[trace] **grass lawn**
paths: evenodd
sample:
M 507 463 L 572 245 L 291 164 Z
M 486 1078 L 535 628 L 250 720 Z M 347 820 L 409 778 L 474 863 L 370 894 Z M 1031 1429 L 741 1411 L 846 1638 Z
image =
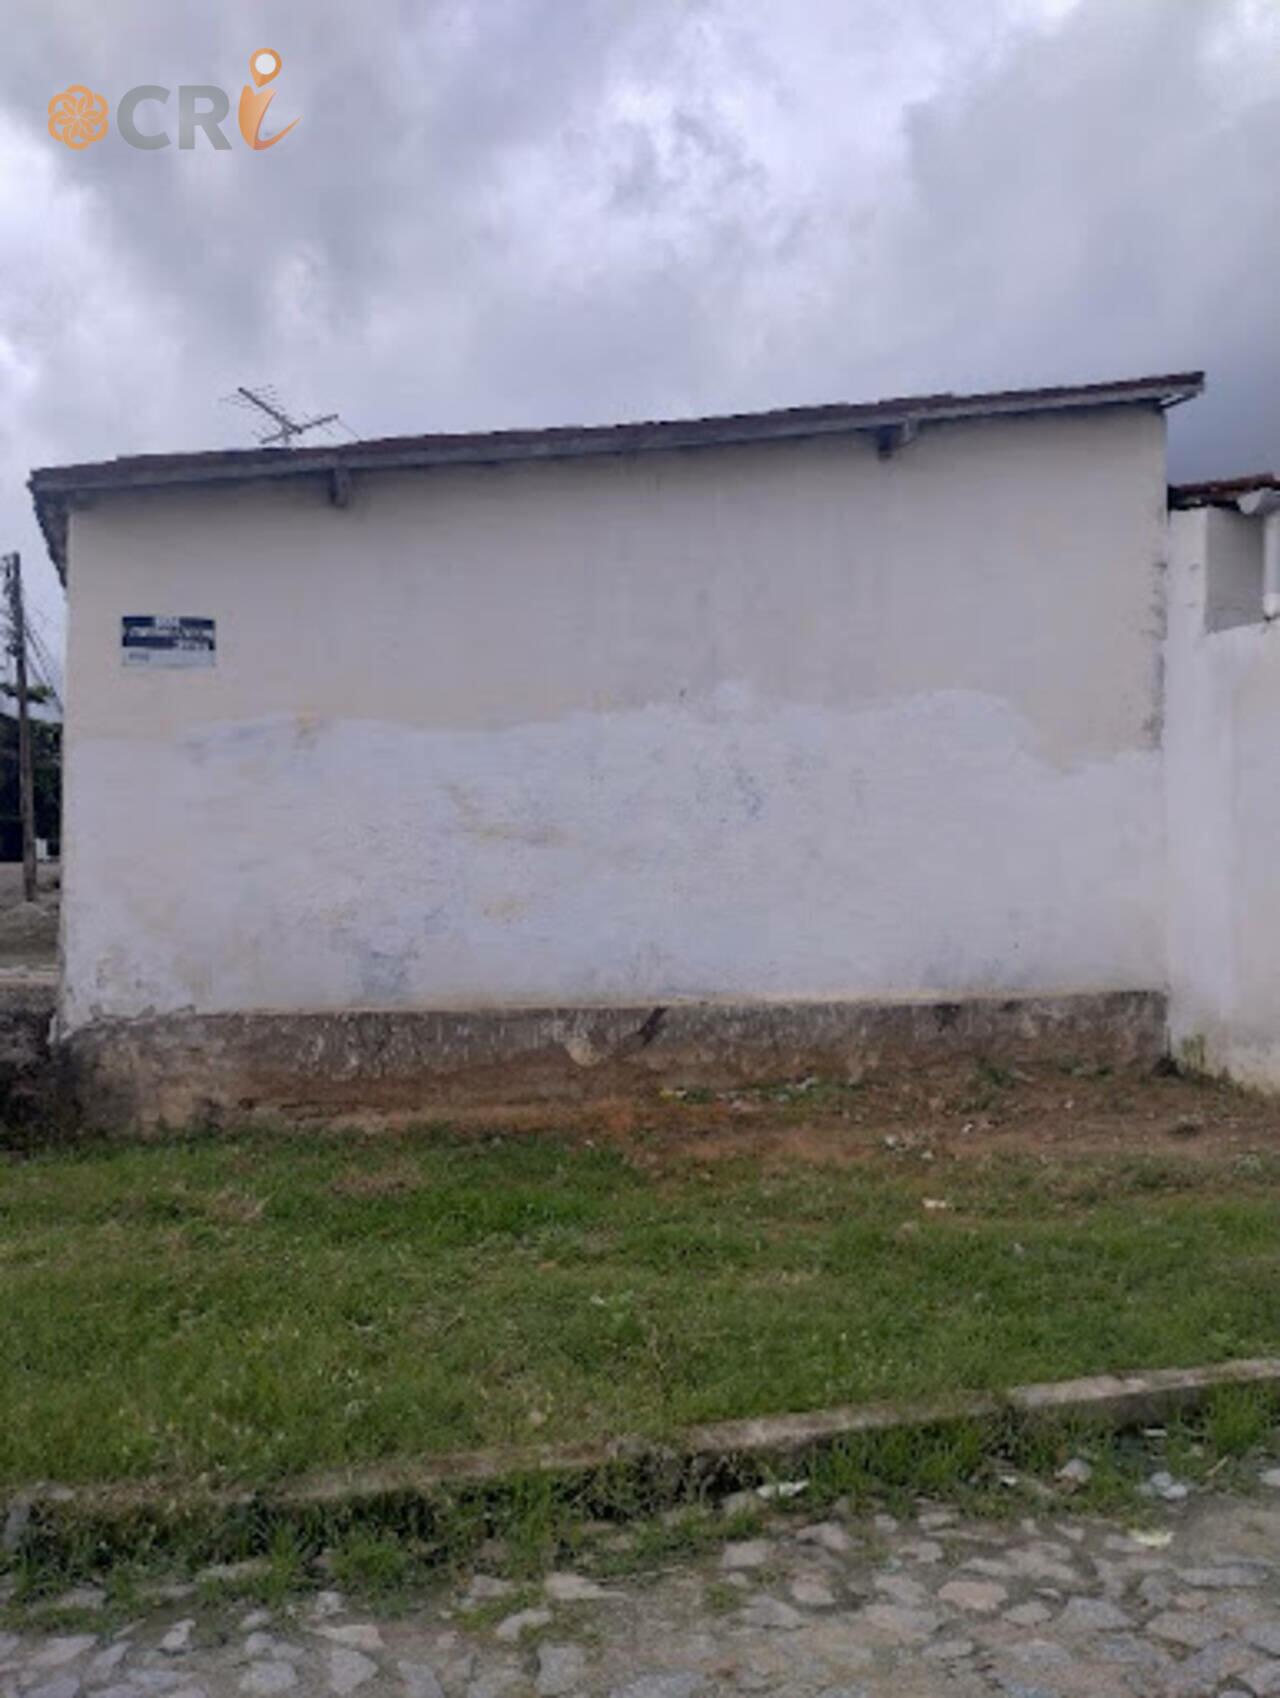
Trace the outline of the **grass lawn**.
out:
M 246 1137 L 11 1158 L 0 1170 L 0 1484 L 209 1475 L 253 1483 L 322 1466 L 475 1447 L 667 1431 L 684 1423 L 856 1401 L 930 1396 L 1131 1366 L 1187 1364 L 1280 1351 L 1280 1146 L 1270 1125 L 1246 1128 L 1246 1141 L 1130 1147 L 1035 1147 L 1016 1135 L 966 1148 L 885 1140 L 877 1116 L 826 1103 L 835 1131 L 809 1130 L 804 1158 L 732 1137 L 701 1104 L 672 1107 L 688 1123 L 680 1136 L 552 1134 Z M 950 1125 L 965 1110 L 949 1102 L 936 1112 Z M 715 1159 L 698 1129 L 711 1116 Z

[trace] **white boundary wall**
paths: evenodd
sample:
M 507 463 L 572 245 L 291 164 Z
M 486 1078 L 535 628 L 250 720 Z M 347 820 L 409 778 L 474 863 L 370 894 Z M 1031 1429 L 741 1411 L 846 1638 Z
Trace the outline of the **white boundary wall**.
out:
M 1262 623 L 1262 524 L 1225 510 L 1203 509 L 1171 514 L 1166 746 L 1170 868 L 1169 938 L 1170 1026 L 1174 1051 L 1195 1066 L 1228 1073 L 1245 1083 L 1280 1089 L 1280 623 Z

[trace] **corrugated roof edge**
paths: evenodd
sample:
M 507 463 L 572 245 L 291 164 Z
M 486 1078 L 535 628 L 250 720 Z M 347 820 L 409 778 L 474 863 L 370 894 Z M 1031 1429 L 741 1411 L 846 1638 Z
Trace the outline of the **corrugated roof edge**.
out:
M 68 510 L 74 498 L 100 492 L 276 478 L 470 464 L 478 465 L 740 445 L 886 430 L 912 430 L 924 424 L 1136 405 L 1173 406 L 1203 392 L 1204 372 L 1197 371 L 1086 384 L 957 395 L 949 393 L 900 397 L 859 404 L 836 404 L 670 421 L 369 439 L 323 448 L 226 450 L 173 455 L 149 455 L 34 470 L 28 482 L 49 552 L 65 583 Z
M 1183 510 L 1212 505 L 1233 506 L 1240 497 L 1256 490 L 1269 489 L 1280 489 L 1280 475 L 1269 471 L 1227 479 L 1212 480 L 1204 482 L 1170 485 L 1168 493 L 1169 505 L 1172 509 Z

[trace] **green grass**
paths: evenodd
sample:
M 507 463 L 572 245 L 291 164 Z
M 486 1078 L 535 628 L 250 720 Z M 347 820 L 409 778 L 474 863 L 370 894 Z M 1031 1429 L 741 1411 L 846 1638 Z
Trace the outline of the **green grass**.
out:
M 1280 1350 L 1280 1165 L 1269 1155 L 1234 1164 L 1115 1157 L 1070 1163 L 1025 1157 L 908 1168 L 885 1157 L 842 1166 L 762 1170 L 751 1162 L 634 1166 L 617 1153 L 542 1137 L 478 1138 L 426 1133 L 383 1140 L 263 1136 L 38 1155 L 0 1169 L 0 1483 L 206 1477 L 256 1483 L 311 1469 L 497 1444 L 533 1444 L 635 1433 L 660 1436 L 685 1423 L 875 1399 L 910 1399 L 1132 1366 L 1198 1363 Z

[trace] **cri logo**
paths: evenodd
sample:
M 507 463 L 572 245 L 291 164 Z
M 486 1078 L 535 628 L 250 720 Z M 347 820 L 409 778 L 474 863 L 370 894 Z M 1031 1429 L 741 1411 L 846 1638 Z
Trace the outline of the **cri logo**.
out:
M 241 92 L 238 117 L 242 137 L 254 150 L 261 151 L 276 145 L 300 120 L 295 118 L 287 127 L 268 139 L 261 139 L 261 126 L 276 92 L 274 88 L 262 93 L 263 86 L 276 78 L 282 67 L 281 56 L 272 49 L 264 49 L 254 54 L 250 61 L 250 70 L 255 87 L 244 86 Z
M 48 133 L 77 152 L 102 139 L 109 130 L 107 98 L 77 83 L 51 98 L 48 107 Z M 276 145 L 301 121 L 296 118 L 276 134 L 264 138 L 261 129 L 277 90 L 264 86 L 274 82 L 282 67 L 281 55 L 269 48 L 254 53 L 248 63 L 254 86 L 243 85 L 237 114 L 242 140 L 255 151 L 264 151 Z M 193 149 L 198 128 L 217 151 L 231 150 L 231 143 L 220 128 L 231 112 L 229 96 L 217 85 L 181 85 L 178 90 L 179 149 Z M 150 152 L 172 145 L 167 130 L 139 127 L 138 112 L 143 104 L 167 104 L 172 90 L 158 85 L 139 85 L 126 92 L 117 105 L 117 131 L 129 145 Z

